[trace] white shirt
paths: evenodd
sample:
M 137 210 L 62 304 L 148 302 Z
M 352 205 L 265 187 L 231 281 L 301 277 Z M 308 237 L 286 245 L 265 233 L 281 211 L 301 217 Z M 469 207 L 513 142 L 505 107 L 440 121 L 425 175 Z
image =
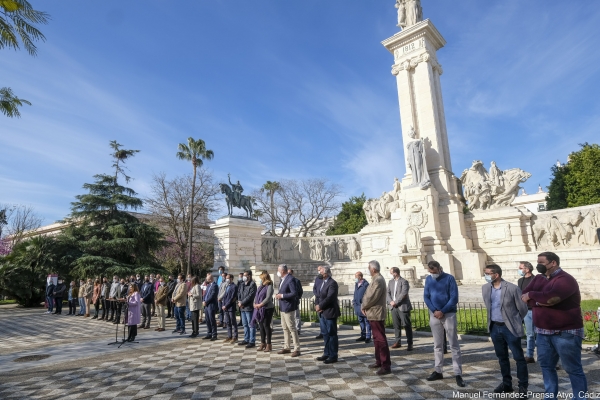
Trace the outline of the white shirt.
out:
M 396 301 L 396 297 L 397 287 L 399 279 L 395 279 L 395 284 L 393 294 L 393 299 L 394 303 Z

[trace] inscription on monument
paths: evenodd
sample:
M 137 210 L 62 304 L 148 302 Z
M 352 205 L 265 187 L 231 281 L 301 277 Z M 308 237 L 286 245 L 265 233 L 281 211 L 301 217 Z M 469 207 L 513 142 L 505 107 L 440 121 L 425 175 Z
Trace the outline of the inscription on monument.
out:
M 421 38 L 405 45 L 399 48 L 394 51 L 396 59 L 400 58 L 405 55 L 413 52 L 425 46 L 424 40 L 425 39 Z
M 510 225 L 492 225 L 484 228 L 483 233 L 483 243 L 491 243 L 498 244 L 507 241 L 512 241 L 512 235 L 510 229 Z

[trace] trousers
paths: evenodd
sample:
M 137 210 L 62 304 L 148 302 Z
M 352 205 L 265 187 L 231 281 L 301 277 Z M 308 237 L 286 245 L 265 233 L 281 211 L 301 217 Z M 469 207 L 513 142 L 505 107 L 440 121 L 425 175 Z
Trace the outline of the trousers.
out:
M 462 357 L 456 329 L 457 320 L 456 319 L 456 313 L 447 313 L 440 319 L 436 318 L 430 310 L 430 325 L 433 336 L 434 342 L 435 372 L 442 373 L 443 367 L 443 360 L 444 332 L 446 332 L 452 353 L 452 362 L 455 375 L 462 375 Z
M 528 370 L 521 344 L 521 338 L 513 335 L 507 327 L 494 324 L 493 323 L 490 334 L 494 347 L 496 355 L 499 361 L 501 372 L 505 386 L 512 387 L 512 380 L 509 356 L 508 351 L 509 347 L 517 366 L 517 374 L 519 387 L 528 388 Z
M 386 336 L 385 331 L 385 326 L 384 321 L 380 321 L 368 320 L 371 327 L 375 351 L 376 364 L 380 366 L 381 369 L 387 370 L 391 370 L 391 363 L 389 347 Z
M 145 327 L 149 328 L 150 327 L 151 319 L 151 304 L 142 303 L 141 305 L 142 313 L 142 320 L 140 326 L 141 327 Z
M 158 322 L 158 328 L 163 329 L 165 329 L 165 305 L 159 304 L 156 305 L 156 310 Z
M 290 349 L 290 337 L 292 338 L 294 347 L 294 351 L 299 351 L 300 349 L 298 334 L 296 327 L 295 311 L 288 312 L 281 312 L 281 322 L 283 330 L 284 336 L 284 349 Z
M 394 327 L 395 335 L 395 342 L 400 344 L 401 340 L 401 332 L 403 324 L 406 334 L 407 344 L 412 346 L 413 342 L 413 337 L 412 326 L 410 316 L 410 311 L 400 311 L 399 308 L 394 307 L 391 310 L 392 319 Z
M 205 309 L 205 314 L 207 329 L 207 337 L 209 336 L 215 338 L 217 337 L 217 333 L 216 318 L 215 316 L 216 312 L 216 308 L 215 304 L 209 304 Z

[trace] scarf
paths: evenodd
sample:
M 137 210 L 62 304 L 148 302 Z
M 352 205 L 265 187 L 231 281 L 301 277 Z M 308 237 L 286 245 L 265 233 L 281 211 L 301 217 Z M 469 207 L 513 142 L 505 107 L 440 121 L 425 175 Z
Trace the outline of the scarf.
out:
M 258 324 L 264 320 L 265 316 L 265 309 L 266 308 L 262 307 L 258 309 L 254 309 L 252 319 L 250 325 L 254 328 L 256 328 Z M 267 292 L 267 286 L 261 285 L 257 292 L 255 299 L 255 304 L 260 304 L 265 300 Z

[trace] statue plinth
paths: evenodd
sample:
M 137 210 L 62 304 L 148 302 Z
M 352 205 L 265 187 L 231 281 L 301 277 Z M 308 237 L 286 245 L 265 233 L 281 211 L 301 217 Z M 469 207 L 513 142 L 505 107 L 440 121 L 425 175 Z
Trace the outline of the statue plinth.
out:
M 258 266 L 262 265 L 261 251 L 261 234 L 264 228 L 261 223 L 255 220 L 244 218 L 227 216 L 217 220 L 210 228 L 214 234 L 214 264 L 213 268 L 216 272 L 219 266 L 225 266 L 227 271 L 236 274 L 248 269 L 252 266 Z

